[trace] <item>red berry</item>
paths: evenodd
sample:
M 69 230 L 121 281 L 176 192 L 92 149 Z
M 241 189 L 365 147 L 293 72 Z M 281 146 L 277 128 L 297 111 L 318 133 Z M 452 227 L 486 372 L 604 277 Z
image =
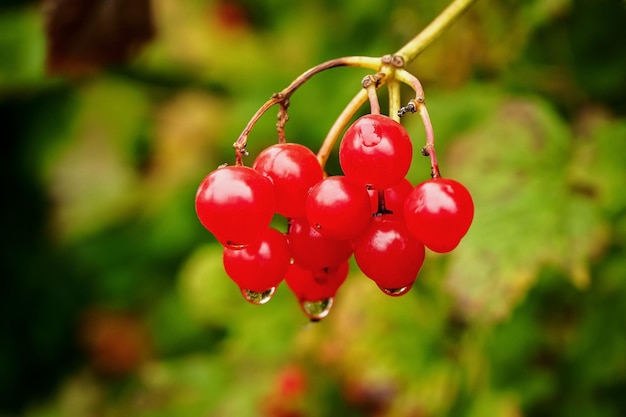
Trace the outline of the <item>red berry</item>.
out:
M 291 260 L 286 239 L 282 233 L 272 228 L 267 228 L 259 240 L 241 249 L 224 248 L 223 257 L 223 262 L 226 273 L 240 288 L 256 292 L 262 292 L 277 286 L 284 278 Z
M 323 171 L 314 153 L 308 148 L 302 145 L 294 143 L 284 143 L 271 146 L 260 153 L 253 164 L 253 168 L 259 171 L 266 176 L 273 182 L 275 190 L 275 211 L 286 217 L 296 217 L 303 216 L 305 212 L 305 202 L 310 188 L 323 178 Z
M 411 286 L 415 280 L 423 263 L 425 255 L 424 245 L 415 238 L 407 229 L 403 222 L 393 217 L 382 215 L 374 218 L 367 230 L 355 241 L 355 261 L 363 273 L 378 284 L 382 289 L 395 290 Z
M 416 238 L 423 242 L 425 246 L 435 252 L 444 253 L 451 251 L 457 246 L 462 238 L 467 232 L 473 220 L 474 208 L 472 198 L 468 190 L 460 183 L 454 180 L 446 178 L 436 178 L 418 184 L 406 199 L 404 210 L 405 220 L 408 228 Z
M 306 218 L 303 217 L 295 219 L 290 219 L 287 237 L 293 261 L 306 268 L 315 270 L 330 267 L 334 267 L 347 260 L 352 255 L 353 247 L 351 240 L 338 240 L 325 237 L 318 232 L 311 226 Z
M 405 178 L 392 187 L 381 190 L 368 190 L 370 197 L 372 214 L 379 212 L 379 191 L 383 191 L 386 211 L 392 212 L 387 214 L 389 214 L 403 218 L 403 212 L 405 200 L 413 189 L 413 185 Z
M 355 182 L 376 189 L 388 188 L 400 181 L 405 177 L 410 167 L 412 158 L 412 143 L 406 130 L 401 124 L 386 116 L 378 114 L 368 114 L 355 121 L 347 130 L 342 138 L 339 150 L 339 157 L 341 166 L 346 177 Z
M 347 260 L 335 267 L 316 270 L 307 269 L 295 263 L 290 265 L 285 278 L 287 284 L 291 291 L 295 294 L 299 301 L 318 301 L 334 297 L 340 286 L 344 283 L 349 271 L 349 264 Z
M 223 245 L 233 247 L 241 247 L 256 241 L 269 225 L 274 213 L 274 194 L 272 182 L 254 169 L 243 166 L 224 166 L 213 171 L 202 181 L 197 191 L 195 203 L 197 215 L 200 221 Z
M 283 367 L 279 372 L 277 383 L 278 394 L 287 399 L 301 396 L 305 394 L 308 383 L 308 378 L 306 372 L 301 366 L 294 364 Z
M 348 240 L 354 238 L 366 228 L 371 219 L 369 194 L 364 186 L 358 186 L 348 180 L 343 176 L 331 176 L 317 183 L 311 190 L 306 203 L 306 216 L 310 224 L 321 234 L 326 237 L 341 240 Z

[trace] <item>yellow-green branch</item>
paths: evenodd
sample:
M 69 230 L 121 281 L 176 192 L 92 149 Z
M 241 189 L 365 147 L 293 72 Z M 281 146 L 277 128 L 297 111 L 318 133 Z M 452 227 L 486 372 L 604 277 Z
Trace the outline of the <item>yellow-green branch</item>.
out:
M 479 0 L 455 0 L 445 9 L 425 28 L 405 45 L 395 53 L 403 57 L 407 64 L 411 62 L 429 46 L 471 6 Z
M 378 88 L 389 83 L 390 93 L 390 110 L 393 118 L 397 120 L 396 111 L 399 106 L 399 82 L 407 83 L 407 77 L 403 77 L 403 67 L 412 61 L 429 46 L 473 4 L 479 0 L 453 0 L 431 23 L 393 55 L 386 55 L 380 58 L 370 57 L 344 57 L 322 63 L 306 71 L 279 93 L 273 95 L 253 116 L 233 146 L 236 150 L 237 164 L 241 166 L 249 133 L 258 120 L 268 109 L 276 104 L 281 105 L 277 126 L 279 137 L 279 142 L 284 142 L 284 126 L 287 120 L 287 109 L 291 95 L 303 84 L 316 74 L 324 70 L 340 66 L 349 66 L 367 68 L 376 71 L 379 77 Z M 361 90 L 347 105 L 337 119 L 327 134 L 317 154 L 320 164 L 324 167 L 333 147 L 345 126 L 367 100 L 368 96 L 366 91 Z

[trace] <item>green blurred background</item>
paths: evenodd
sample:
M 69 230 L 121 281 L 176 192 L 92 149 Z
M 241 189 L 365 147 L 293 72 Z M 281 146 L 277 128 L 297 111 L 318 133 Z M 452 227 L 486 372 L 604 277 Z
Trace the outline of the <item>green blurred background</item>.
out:
M 327 319 L 311 325 L 284 284 L 270 303 L 259 307 L 246 303 L 221 269 L 221 249 L 196 219 L 193 200 L 201 178 L 220 164 L 234 161 L 231 145 L 256 109 L 303 71 L 323 61 L 345 55 L 384 55 L 400 48 L 443 9 L 448 1 L 414 1 L 153 0 L 155 37 L 130 61 L 78 75 L 47 75 L 45 21 L 39 2 L 12 0 L 0 4 L 0 122 L 3 146 L 0 165 L 3 194 L 0 221 L 3 244 L 0 254 L 0 416 L 55 417 L 199 416 L 276 417 L 355 416 L 389 417 L 482 416 L 618 417 L 626 415 L 626 51 L 626 3 L 622 0 L 482 0 L 408 68 L 422 80 L 435 131 L 443 175 L 461 180 L 473 193 L 477 213 L 471 230 L 456 251 L 443 256 L 430 253 L 412 291 L 400 298 L 387 297 L 354 268 Z M 293 95 L 287 139 L 317 149 L 336 116 L 358 90 L 365 70 L 340 68 L 318 75 Z M 252 130 L 249 160 L 276 140 L 273 110 Z M 415 183 L 429 177 L 428 159 L 416 157 L 409 178 Z M 418 145 L 425 139 L 418 118 L 408 116 L 404 122 Z M 331 156 L 329 171 L 338 170 L 335 156 Z

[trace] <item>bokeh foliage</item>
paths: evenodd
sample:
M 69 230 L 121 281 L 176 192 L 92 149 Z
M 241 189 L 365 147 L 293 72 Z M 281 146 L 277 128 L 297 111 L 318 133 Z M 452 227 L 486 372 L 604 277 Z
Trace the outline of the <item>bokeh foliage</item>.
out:
M 622 0 L 482 0 L 409 67 L 424 83 L 444 176 L 454 177 L 470 188 L 476 203 L 476 221 L 458 249 L 445 256 L 430 253 L 414 289 L 402 298 L 388 298 L 370 281 L 354 271 L 338 294 L 330 317 L 310 325 L 284 284 L 270 303 L 261 307 L 248 305 L 222 270 L 220 248 L 194 217 L 194 193 L 202 177 L 221 163 L 234 161 L 231 145 L 255 110 L 300 73 L 321 61 L 345 55 L 382 55 L 397 50 L 438 14 L 447 1 L 343 1 L 153 0 L 156 36 L 133 61 L 76 77 L 45 74 L 45 22 L 40 4 L 15 0 L 0 6 L 0 111 L 5 145 L 0 166 L 5 194 L 0 222 L 3 234 L 0 330 L 0 414 L 34 417 L 125 416 L 521 416 L 614 417 L 626 415 L 626 241 L 626 56 L 623 51 L 626 27 L 626 6 Z M 316 149 L 339 112 L 359 87 L 364 70 L 339 68 L 315 77 L 293 96 L 287 138 Z M 249 142 L 250 159 L 276 139 L 272 111 L 255 128 Z M 409 177 L 414 183 L 428 178 L 428 160 L 416 157 Z M 403 120 L 418 145 L 424 133 L 416 116 Z M 332 156 L 328 171 L 339 170 Z

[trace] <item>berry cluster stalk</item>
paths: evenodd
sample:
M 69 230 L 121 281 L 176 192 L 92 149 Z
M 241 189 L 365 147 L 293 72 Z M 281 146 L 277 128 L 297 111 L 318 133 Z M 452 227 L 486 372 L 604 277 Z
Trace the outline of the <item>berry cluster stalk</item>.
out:
M 425 103 L 424 91 L 420 82 L 416 77 L 403 69 L 396 70 L 396 78 L 411 86 L 415 92 L 416 96 L 414 99 L 410 100 L 407 106 L 401 107 L 397 112 L 398 117 L 402 117 L 405 113 L 413 113 L 418 112 L 422 119 L 423 124 L 425 128 L 426 143 L 422 150 L 422 155 L 430 157 L 431 165 L 431 178 L 437 178 L 442 177 L 440 173 L 434 145 L 434 133 L 428 112 Z
M 395 73 L 396 68 L 402 68 L 414 60 L 465 12 L 479 0 L 455 0 L 445 9 L 425 28 L 392 56 L 382 57 L 383 65 L 378 72 L 384 74 L 378 85 L 382 86 L 385 82 L 389 81 L 389 91 L 390 115 L 397 120 L 401 117 L 398 114 L 400 99 L 399 93 L 400 85 L 397 78 L 393 77 L 389 79 L 388 75 Z M 318 159 L 323 167 L 343 129 L 360 108 L 368 99 L 368 93 L 361 89 L 343 110 L 328 132 L 318 153 Z M 431 151 L 431 163 L 436 163 L 436 157 L 434 151 L 434 143 L 432 139 L 430 145 Z M 438 165 L 432 165 L 432 176 L 439 176 Z
M 430 156 L 433 178 L 440 177 L 434 146 L 434 137 L 432 127 L 425 105 L 423 90 L 417 78 L 405 71 L 404 67 L 411 62 L 432 43 L 458 18 L 473 4 L 479 0 L 453 0 L 429 25 L 394 54 L 381 57 L 345 57 L 327 61 L 308 70 L 295 79 L 289 86 L 274 95 L 258 109 L 233 145 L 236 152 L 236 165 L 243 165 L 242 157 L 247 154 L 246 148 L 247 140 L 251 130 L 258 120 L 268 109 L 277 104 L 279 105 L 277 128 L 279 144 L 285 142 L 284 126 L 288 120 L 287 110 L 290 103 L 290 98 L 297 89 L 316 74 L 328 69 L 343 66 L 351 66 L 375 70 L 375 74 L 370 80 L 375 87 L 366 86 L 357 93 L 340 114 L 329 130 L 317 154 L 320 165 L 324 167 L 334 145 L 349 122 L 368 99 L 376 110 L 378 104 L 374 102 L 375 89 L 388 83 L 390 116 L 397 121 L 406 112 L 419 112 L 426 130 L 426 144 L 423 149 L 423 154 Z M 400 83 L 409 84 L 416 91 L 416 98 L 406 106 L 400 108 Z
M 236 165 L 243 165 L 242 160 L 242 156 L 247 154 L 246 149 L 248 136 L 256 123 L 266 111 L 278 103 L 280 107 L 278 118 L 277 127 L 279 139 L 279 143 L 285 143 L 284 130 L 284 126 L 288 120 L 287 109 L 290 103 L 290 98 L 296 90 L 316 74 L 328 69 L 343 66 L 351 66 L 371 69 L 376 70 L 379 66 L 379 58 L 355 56 L 353 57 L 344 57 L 331 60 L 318 65 L 308 70 L 299 76 L 288 86 L 278 93 L 273 94 L 271 98 L 260 107 L 250 120 L 238 138 L 233 145 L 236 152 Z

